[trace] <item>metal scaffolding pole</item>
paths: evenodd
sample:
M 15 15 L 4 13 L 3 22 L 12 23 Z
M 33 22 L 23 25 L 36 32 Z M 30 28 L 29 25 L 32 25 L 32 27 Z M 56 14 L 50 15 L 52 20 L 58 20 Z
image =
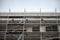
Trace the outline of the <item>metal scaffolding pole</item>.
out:
M 6 40 L 6 34 L 8 26 L 8 21 L 10 20 L 7 19 L 6 27 L 5 31 L 4 40 Z M 9 14 L 11 11 L 9 7 L 9 9 Z M 9 15 L 7 15 L 8 17 L 6 18 L 9 18 Z
M 6 27 L 5 31 L 4 40 L 6 40 L 6 36 L 7 28 L 8 21 L 7 19 Z
M 24 29 L 25 25 L 25 21 L 27 20 L 24 20 L 23 25 L 24 23 L 23 28 L 23 35 L 22 40 L 24 40 L 24 31 L 25 27 Z M 26 9 L 24 9 L 24 19 L 26 19 L 25 16 Z
M 23 40 L 22 35 L 23 37 L 23 33 L 21 34 L 20 34 L 17 40 L 20 40 L 22 38 Z
M 57 15 L 57 20 L 58 32 L 59 32 L 59 28 L 58 17 L 57 8 L 55 8 L 55 12 Z M 59 33 L 58 34 L 59 36 L 57 37 L 60 37 Z
M 58 17 L 57 8 L 55 8 L 55 12 L 57 15 L 56 20 L 57 18 L 56 23 L 57 21 L 57 26 L 59 26 L 58 19 Z
M 41 22 L 41 7 L 40 10 L 40 28 L 42 23 Z M 42 32 L 40 31 L 41 32 L 40 39 L 41 40 L 42 40 Z
M 8 26 L 8 18 L 7 20 L 6 27 L 5 31 L 4 40 L 6 40 L 6 34 Z M 8 17 L 9 19 L 9 16 Z

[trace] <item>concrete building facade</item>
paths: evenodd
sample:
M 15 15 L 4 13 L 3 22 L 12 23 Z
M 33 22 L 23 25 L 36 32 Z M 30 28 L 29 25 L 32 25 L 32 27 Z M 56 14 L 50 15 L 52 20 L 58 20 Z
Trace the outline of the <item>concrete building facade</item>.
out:
M 0 39 L 3 40 L 59 40 L 60 36 L 60 13 L 56 12 L 18 12 L 20 13 L 16 12 L 0 12 Z

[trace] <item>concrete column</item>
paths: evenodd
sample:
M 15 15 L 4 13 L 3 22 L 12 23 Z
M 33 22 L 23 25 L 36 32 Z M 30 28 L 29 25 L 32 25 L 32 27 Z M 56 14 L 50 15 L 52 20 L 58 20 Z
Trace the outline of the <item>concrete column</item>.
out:
M 40 28 L 40 32 L 46 32 L 46 26 L 41 26 Z
M 58 26 L 58 30 L 60 33 L 60 26 Z
M 27 32 L 32 32 L 32 27 L 28 27 L 26 28 Z

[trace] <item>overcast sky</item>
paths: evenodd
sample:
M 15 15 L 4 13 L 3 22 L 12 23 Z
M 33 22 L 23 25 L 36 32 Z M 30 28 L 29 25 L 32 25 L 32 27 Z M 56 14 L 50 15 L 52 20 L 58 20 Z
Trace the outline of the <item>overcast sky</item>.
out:
M 40 7 L 41 9 L 41 11 L 44 12 L 54 12 L 54 9 L 57 8 L 57 11 L 60 11 L 60 0 L 0 0 L 0 12 L 8 12 L 9 8 L 10 8 L 12 12 L 21 12 L 25 9 L 23 8 L 26 8 L 26 11 L 35 11 L 39 12 Z

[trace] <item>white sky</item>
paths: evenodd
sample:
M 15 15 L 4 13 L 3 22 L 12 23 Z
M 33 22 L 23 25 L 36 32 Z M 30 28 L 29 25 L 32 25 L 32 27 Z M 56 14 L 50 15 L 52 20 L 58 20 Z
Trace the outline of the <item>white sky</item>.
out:
M 54 9 L 57 8 L 57 11 L 60 11 L 60 0 L 0 0 L 0 12 L 8 12 L 9 8 L 10 8 L 12 12 L 23 12 L 24 8 L 26 8 L 26 11 L 28 12 L 31 11 L 29 12 L 34 11 L 39 12 L 39 11 L 41 7 L 41 11 L 44 12 L 54 12 Z

